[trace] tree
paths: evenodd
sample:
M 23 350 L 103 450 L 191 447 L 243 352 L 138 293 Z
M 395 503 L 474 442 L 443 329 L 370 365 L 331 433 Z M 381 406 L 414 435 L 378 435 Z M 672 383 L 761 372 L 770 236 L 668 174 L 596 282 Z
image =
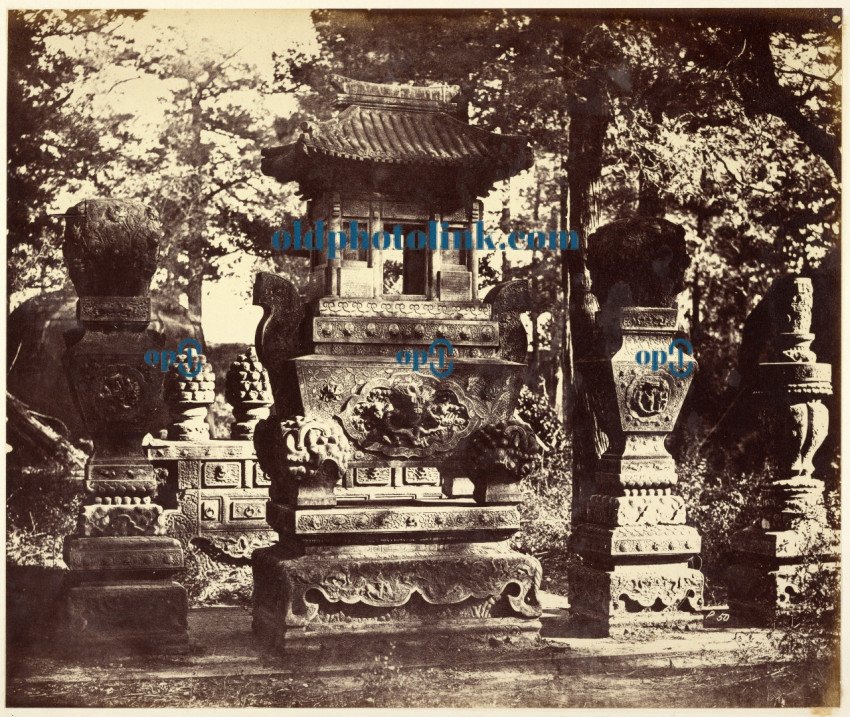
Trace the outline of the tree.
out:
M 202 280 L 217 278 L 222 272 L 220 260 L 242 251 L 276 262 L 285 272 L 302 272 L 299 260 L 272 255 L 271 235 L 281 222 L 300 212 L 301 203 L 260 171 L 260 149 L 274 142 L 273 121 L 264 108 L 265 85 L 254 68 L 210 43 L 189 42 L 179 28 L 164 29 L 151 43 L 138 44 L 133 21 L 143 13 L 37 11 L 14 13 L 11 27 L 9 157 L 10 193 L 10 289 L 51 288 L 65 281 L 61 265 L 61 222 L 48 214 L 61 196 L 101 194 L 139 200 L 158 209 L 164 227 L 159 271 L 154 280 L 154 288 L 176 300 L 185 293 L 190 310 L 200 312 Z M 133 81 L 155 85 L 164 109 L 161 121 L 151 121 L 156 115 L 143 98 L 133 106 Z M 116 113 L 110 100 L 117 100 L 123 111 Z
M 9 259 L 7 265 L 8 286 L 10 293 L 31 287 L 50 288 L 64 282 L 58 241 L 62 224 L 49 212 L 58 210 L 55 204 L 60 192 L 76 190 L 83 184 L 92 166 L 97 166 L 109 152 L 106 125 L 91 118 L 92 91 L 86 87 L 89 80 L 107 64 L 114 67 L 132 61 L 132 51 L 124 45 L 120 31 L 127 22 L 142 16 L 142 11 L 9 11 L 9 67 L 7 109 L 7 232 Z
M 547 200 L 555 203 L 560 226 L 578 230 L 584 239 L 596 224 L 628 213 L 663 214 L 685 225 L 694 257 L 690 282 L 701 296 L 690 319 L 701 321 L 704 397 L 716 396 L 729 370 L 723 358 L 738 339 L 745 316 L 777 273 L 815 265 L 837 241 L 837 81 L 840 38 L 833 11 L 671 11 L 651 16 L 638 10 L 583 12 L 476 11 L 427 13 L 319 11 L 313 14 L 321 49 L 316 59 L 297 54 L 279 56 L 280 80 L 305 92 L 304 112 L 331 110 L 321 102 L 327 74 L 341 71 L 372 81 L 431 80 L 458 83 L 470 104 L 472 120 L 494 130 L 530 135 L 538 156 L 560 157 L 559 187 Z M 567 251 L 562 258 L 561 298 L 571 304 L 572 322 L 564 321 L 563 365 L 567 371 L 595 310 L 595 297 L 587 293 L 581 257 Z M 484 258 L 482 277 L 498 275 Z M 704 401 L 710 412 L 722 410 L 717 401 Z M 568 406 L 573 406 L 567 381 Z
M 211 43 L 189 43 L 177 28 L 169 28 L 151 45 L 140 50 L 136 69 L 140 76 L 158 79 L 166 98 L 164 119 L 155 129 L 155 140 L 141 132 L 123 145 L 97 175 L 97 185 L 107 192 L 120 184 L 122 192 L 154 206 L 159 211 L 164 227 L 165 242 L 161 254 L 161 270 L 156 280 L 161 289 L 174 295 L 186 294 L 190 310 L 200 313 L 203 281 L 221 276 L 219 260 L 241 251 L 267 258 L 272 258 L 271 236 L 275 229 L 300 210 L 300 204 L 274 180 L 260 174 L 260 148 L 274 143 L 274 132 L 263 103 L 265 87 L 255 68 L 238 60 L 238 52 L 224 57 L 220 48 Z

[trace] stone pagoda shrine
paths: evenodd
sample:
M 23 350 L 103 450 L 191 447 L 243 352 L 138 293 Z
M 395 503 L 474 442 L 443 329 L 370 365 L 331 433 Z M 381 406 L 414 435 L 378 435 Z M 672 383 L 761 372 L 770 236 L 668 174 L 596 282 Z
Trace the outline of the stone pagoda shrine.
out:
M 534 637 L 539 630 L 540 562 L 510 549 L 506 541 L 519 529 L 519 480 L 529 472 L 538 447 L 531 430 L 512 419 L 521 383 L 527 342 L 518 317 L 529 301 L 525 285 L 516 281 L 492 289 L 487 302 L 478 299 L 475 248 L 385 249 L 369 245 L 330 258 L 322 251 L 311 252 L 311 281 L 302 294 L 282 276 L 261 273 L 255 283 L 254 302 L 265 309 L 256 337 L 257 352 L 271 379 L 274 407 L 271 417 L 258 423 L 254 440 L 260 465 L 271 481 L 267 520 L 280 537 L 276 545 L 253 552 L 255 632 L 279 647 L 333 637 L 462 635 L 464 640 L 514 633 Z M 405 234 L 434 220 L 463 231 L 481 218 L 481 201 L 493 184 L 529 167 L 533 160 L 525 138 L 490 133 L 468 123 L 456 87 L 380 85 L 336 77 L 338 114 L 332 120 L 304 127 L 294 143 L 263 151 L 263 172 L 283 182 L 296 181 L 309 204 L 309 222 L 324 221 L 329 231 L 347 230 L 355 220 L 371 234 L 400 225 Z M 416 370 L 395 360 L 399 350 L 425 350 L 438 337 L 451 341 L 453 370 L 441 380 L 425 366 Z

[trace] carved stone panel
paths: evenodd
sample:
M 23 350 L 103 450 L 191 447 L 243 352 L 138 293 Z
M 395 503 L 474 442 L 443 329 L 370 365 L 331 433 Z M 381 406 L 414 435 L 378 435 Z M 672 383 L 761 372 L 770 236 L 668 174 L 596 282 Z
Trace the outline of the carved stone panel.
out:
M 354 485 L 359 486 L 387 486 L 391 485 L 392 477 L 392 469 L 388 467 L 378 467 L 376 468 L 354 468 Z
M 200 516 L 202 521 L 217 522 L 221 521 L 222 517 L 222 502 L 221 498 L 204 498 L 200 504 Z
M 487 414 L 484 404 L 469 396 L 459 385 L 441 382 L 431 377 L 399 372 L 386 380 L 380 379 L 366 383 L 348 402 L 339 417 L 347 434 L 357 446 L 366 451 L 375 451 L 387 456 L 421 457 L 450 451 L 479 427 Z
M 204 487 L 239 487 L 241 483 L 241 464 L 237 462 L 228 463 L 209 462 L 204 464 Z
M 243 521 L 264 519 L 266 511 L 265 507 L 266 501 L 263 499 L 244 499 L 236 498 L 231 500 L 230 507 L 230 520 Z
M 428 467 L 408 467 L 404 469 L 404 484 L 409 485 L 440 485 L 440 474 L 438 468 Z
M 255 475 L 254 476 L 254 487 L 266 488 L 271 485 L 271 481 L 267 475 L 263 472 L 259 464 L 254 464 Z

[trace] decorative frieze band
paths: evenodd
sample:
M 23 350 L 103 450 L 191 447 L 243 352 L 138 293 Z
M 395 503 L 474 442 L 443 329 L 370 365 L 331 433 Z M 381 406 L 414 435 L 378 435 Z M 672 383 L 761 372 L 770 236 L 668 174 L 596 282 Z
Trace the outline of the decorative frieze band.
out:
M 314 339 L 317 343 L 338 342 L 417 345 L 427 346 L 436 338 L 446 338 L 454 345 L 481 345 L 498 346 L 499 340 L 498 323 L 493 321 L 479 321 L 444 319 L 393 318 L 389 319 L 375 319 L 366 323 L 353 321 L 338 317 L 320 317 L 314 319 Z
M 609 528 L 581 523 L 575 533 L 575 544 L 580 554 L 594 554 L 608 557 L 629 555 L 696 554 L 700 551 L 701 539 L 696 529 L 686 525 L 662 525 L 648 526 L 638 525 Z
M 179 542 L 171 538 L 147 536 L 148 537 L 129 537 L 71 538 L 65 543 L 64 559 L 70 570 L 97 570 L 122 571 L 143 569 L 148 570 L 167 570 L 176 572 L 183 568 L 183 553 Z
M 81 296 L 78 301 L 78 321 L 92 323 L 113 323 L 117 321 L 124 323 L 148 323 L 151 318 L 151 297 L 143 296 L 114 297 L 106 296 Z
M 362 535 L 366 533 L 410 533 L 414 532 L 497 531 L 515 532 L 520 526 L 518 509 L 514 506 L 473 507 L 467 506 L 446 507 L 438 509 L 422 506 L 394 506 L 391 511 L 382 506 L 354 508 L 312 509 L 296 509 L 276 503 L 268 502 L 268 522 L 276 529 L 302 536 L 351 533 Z
M 318 312 L 320 316 L 383 318 L 397 318 L 488 321 L 492 319 L 492 310 L 490 305 L 477 302 L 438 302 L 422 300 L 362 299 L 340 298 L 330 297 L 321 299 L 318 303 Z

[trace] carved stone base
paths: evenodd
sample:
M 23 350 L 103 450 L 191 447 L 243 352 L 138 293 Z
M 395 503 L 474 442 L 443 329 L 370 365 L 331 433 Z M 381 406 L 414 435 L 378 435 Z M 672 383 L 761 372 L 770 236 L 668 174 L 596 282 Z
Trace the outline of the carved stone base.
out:
M 830 574 L 838 571 L 838 534 L 826 526 L 810 521 L 800 522 L 795 529 L 772 531 L 753 526 L 734 535 L 735 550 L 726 578 L 731 619 L 738 625 L 767 626 L 792 620 L 802 613 L 812 615 L 813 607 L 824 609 L 828 620 L 828 605 L 807 606 L 800 603 L 807 597 L 814 598 L 820 603 L 828 603 L 833 587 L 823 583 L 833 578 Z M 836 584 L 833 599 L 837 605 L 838 597 Z
M 809 565 L 791 564 L 769 567 L 750 564 L 737 564 L 730 566 L 727 574 L 729 611 L 735 625 L 768 626 L 789 622 L 801 614 L 811 616 L 812 611 L 799 603 L 805 595 L 813 575 Z M 830 572 L 838 572 L 838 563 L 824 563 L 819 567 Z M 837 592 L 834 597 L 837 607 L 838 599 Z
M 610 570 L 581 565 L 570 570 L 569 577 L 571 613 L 583 620 L 596 624 L 601 634 L 613 634 L 627 627 L 648 626 L 668 627 L 677 626 L 699 628 L 703 622 L 701 613 L 704 578 L 700 572 L 682 563 L 668 564 L 619 565 Z
M 696 529 L 686 525 L 635 525 L 608 527 L 584 523 L 577 526 L 573 539 L 573 545 L 580 555 L 607 562 L 633 556 L 664 556 L 669 562 L 672 556 L 682 556 L 683 562 L 691 555 L 700 553 L 701 539 Z
M 167 576 L 180 572 L 183 567 L 183 554 L 180 542 L 174 538 L 162 536 L 93 537 L 69 536 L 65 538 L 63 556 L 71 572 L 69 577 L 78 583 L 84 574 L 87 579 L 122 578 L 128 575 Z
M 361 639 L 364 647 L 379 635 L 425 640 L 436 635 L 456 634 L 482 637 L 514 633 L 537 639 L 541 610 L 537 595 L 541 577 L 541 565 L 535 558 L 512 551 L 505 544 L 403 545 L 316 548 L 300 555 L 282 543 L 253 553 L 254 591 L 254 630 L 270 644 L 281 649 L 294 643 L 329 640 L 336 645 L 340 639 Z
M 839 535 L 824 524 L 813 521 L 800 521 L 793 529 L 783 530 L 766 530 L 756 526 L 749 527 L 735 534 L 733 540 L 736 555 L 741 557 L 735 562 L 770 561 L 781 561 L 802 563 L 804 558 L 810 562 L 815 554 L 830 561 L 830 556 L 837 556 L 839 551 Z
M 91 582 L 66 587 L 61 612 L 58 638 L 69 651 L 93 654 L 105 649 L 124 653 L 135 652 L 178 653 L 188 651 L 187 623 L 188 603 L 186 591 L 181 585 L 168 581 L 127 581 L 99 583 Z

